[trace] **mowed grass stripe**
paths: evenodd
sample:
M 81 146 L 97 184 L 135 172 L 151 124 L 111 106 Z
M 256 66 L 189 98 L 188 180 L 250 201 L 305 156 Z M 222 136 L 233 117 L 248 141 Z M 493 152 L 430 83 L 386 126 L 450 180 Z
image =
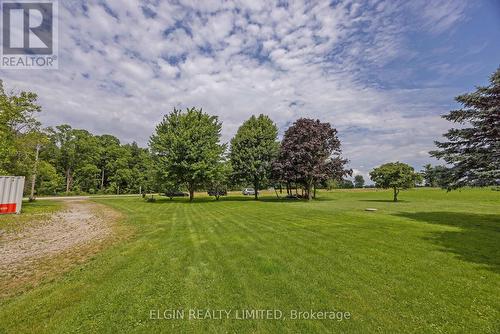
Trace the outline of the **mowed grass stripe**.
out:
M 415 332 L 437 333 L 452 332 L 498 333 L 500 279 L 498 260 L 500 201 L 499 193 L 486 190 L 468 190 L 451 194 L 438 190 L 420 189 L 401 193 L 402 203 L 390 203 L 390 192 L 363 191 L 320 193 L 320 200 L 310 202 L 278 202 L 268 195 L 258 202 L 235 196 L 216 202 L 203 196 L 193 203 L 178 199 L 146 203 L 137 198 L 98 200 L 128 214 L 128 219 L 122 223 L 134 230 L 133 237 L 108 250 L 54 282 L 50 282 L 23 295 L 0 302 L 0 330 L 20 332 L 139 332 L 144 333 L 201 332 L 340 332 Z M 275 308 L 283 310 L 334 309 L 352 312 L 352 320 L 339 322 L 327 320 L 277 321 L 208 320 L 204 321 L 170 320 L 149 320 L 149 309 L 212 308 L 216 309 Z M 362 210 L 367 207 L 376 207 L 380 210 L 372 214 Z M 30 315 L 20 321 L 19 312 Z

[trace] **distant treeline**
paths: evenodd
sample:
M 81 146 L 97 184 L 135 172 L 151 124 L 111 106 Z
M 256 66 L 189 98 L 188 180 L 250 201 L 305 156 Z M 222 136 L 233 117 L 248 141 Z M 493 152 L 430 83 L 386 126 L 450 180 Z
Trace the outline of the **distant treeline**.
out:
M 34 195 L 79 194 L 109 194 L 188 191 L 192 199 L 195 190 L 227 190 L 250 186 L 254 188 L 256 199 L 260 190 L 272 186 L 278 187 L 288 195 L 300 195 L 311 199 L 315 186 L 325 186 L 329 179 L 335 179 L 342 183 L 342 177 L 351 173 L 343 167 L 348 161 L 340 157 L 340 142 L 337 137 L 337 132 L 330 124 L 308 119 L 299 119 L 287 131 L 281 143 L 277 139 L 277 126 L 265 115 L 253 116 L 242 125 L 229 145 L 220 142 L 222 124 L 216 116 L 205 114 L 201 109 L 175 110 L 167 114 L 151 136 L 148 148 L 141 148 L 135 143 L 123 144 L 113 135 L 95 135 L 84 129 L 77 129 L 65 124 L 53 127 L 43 128 L 36 117 L 42 108 L 37 104 L 37 94 L 30 92 L 5 92 L 0 83 L 0 174 L 26 176 L 26 190 L 30 189 L 34 180 Z
M 35 116 L 42 110 L 37 103 L 37 95 L 32 92 L 5 92 L 0 80 L 0 174 L 27 176 L 26 187 L 32 189 L 34 195 L 72 194 L 170 192 L 188 191 L 191 200 L 195 191 L 208 190 L 217 197 L 228 190 L 251 186 L 255 189 L 255 199 L 259 194 L 259 190 L 274 187 L 278 196 L 314 198 L 317 188 L 362 188 L 365 182 L 361 175 L 356 175 L 353 182 L 345 178 L 353 173 L 345 167 L 349 160 L 341 156 L 341 143 L 332 124 L 300 117 L 286 130 L 281 141 L 277 139 L 278 130 L 274 122 L 266 115 L 252 116 L 242 124 L 229 144 L 221 143 L 222 124 L 217 117 L 194 108 L 183 111 L 175 109 L 164 116 L 149 139 L 149 148 L 141 148 L 136 143 L 123 144 L 113 135 L 95 135 L 83 129 L 75 129 L 67 125 L 43 128 Z M 370 177 L 377 187 L 393 189 L 395 201 L 400 190 L 420 184 L 453 189 L 465 186 L 477 186 L 500 185 L 500 68 L 491 77 L 489 86 L 477 88 L 475 92 L 460 95 L 455 99 L 465 107 L 451 111 L 442 117 L 461 125 L 444 134 L 446 142 L 436 142 L 437 150 L 430 152 L 431 156 L 444 160 L 448 166 L 425 166 L 419 174 L 409 165 L 399 162 L 386 163 L 370 171 Z

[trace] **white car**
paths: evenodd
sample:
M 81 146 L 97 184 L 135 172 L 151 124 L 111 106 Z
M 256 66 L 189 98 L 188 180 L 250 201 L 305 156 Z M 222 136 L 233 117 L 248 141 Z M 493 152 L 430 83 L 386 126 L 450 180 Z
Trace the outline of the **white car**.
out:
M 245 188 L 242 192 L 243 195 L 255 195 L 255 190 L 252 188 Z

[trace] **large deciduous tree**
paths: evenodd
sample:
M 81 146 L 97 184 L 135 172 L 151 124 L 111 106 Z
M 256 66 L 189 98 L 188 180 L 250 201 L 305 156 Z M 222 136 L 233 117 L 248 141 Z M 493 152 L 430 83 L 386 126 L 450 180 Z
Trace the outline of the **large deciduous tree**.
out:
M 421 179 L 420 174 L 416 173 L 413 168 L 407 164 L 399 162 L 392 162 L 381 165 L 370 172 L 370 178 L 375 182 L 376 186 L 385 189 L 393 188 L 393 200 L 395 203 L 398 199 L 398 195 L 401 189 L 408 189 L 414 187 Z
M 284 180 L 288 183 L 292 182 L 302 184 L 305 193 L 305 197 L 310 200 L 313 196 L 312 188 L 315 184 L 325 181 L 330 178 L 339 179 L 346 175 L 350 175 L 352 171 L 344 169 L 345 164 L 349 161 L 341 158 L 341 143 L 337 136 L 337 130 L 332 127 L 330 123 L 323 123 L 318 120 L 302 118 L 298 120 L 286 131 L 280 147 L 280 151 L 278 161 L 275 165 L 274 169 L 274 173 L 278 179 Z
M 257 117 L 252 116 L 240 126 L 230 145 L 230 159 L 234 178 L 238 181 L 252 184 L 255 190 L 255 199 L 258 199 L 258 192 L 271 176 L 272 165 L 273 161 L 277 157 L 279 146 L 277 139 L 278 131 L 276 126 L 268 116 L 262 114 Z
M 483 87 L 477 87 L 476 91 L 456 97 L 456 101 L 462 105 L 462 109 L 454 110 L 443 116 L 447 120 L 459 124 L 460 127 L 451 129 L 443 136 L 449 141 L 443 142 L 435 142 L 438 149 L 429 153 L 433 156 L 442 159 L 452 166 L 448 171 L 448 181 L 447 188 L 452 189 L 469 185 L 473 186 L 500 185 L 500 68 L 490 77 L 490 85 Z
M 35 115 L 42 109 L 37 103 L 37 94 L 30 92 L 5 92 L 2 81 L 0 79 L 0 174 L 10 174 L 27 176 L 31 173 L 35 157 L 36 147 L 43 136 L 40 132 L 40 122 L 36 120 Z
M 219 168 L 222 155 L 225 150 L 225 145 L 220 145 L 220 139 L 222 124 L 217 117 L 205 113 L 194 107 L 183 112 L 174 108 L 173 112 L 165 115 L 163 119 L 156 127 L 155 133 L 151 137 L 149 143 L 156 167 L 163 182 L 171 184 L 186 184 L 191 201 L 194 197 L 194 191 L 209 183 L 215 173 L 214 169 Z

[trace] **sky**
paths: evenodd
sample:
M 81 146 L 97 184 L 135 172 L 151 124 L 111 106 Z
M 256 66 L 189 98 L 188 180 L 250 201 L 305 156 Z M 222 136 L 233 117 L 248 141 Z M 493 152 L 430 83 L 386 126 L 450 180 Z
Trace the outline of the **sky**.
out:
M 134 141 L 145 147 L 156 124 L 174 108 L 201 107 L 205 112 L 218 116 L 223 123 L 222 141 L 227 143 L 244 120 L 261 113 L 269 115 L 278 126 L 280 135 L 299 117 L 308 117 L 331 123 L 337 130 L 342 143 L 343 156 L 350 160 L 349 167 L 367 179 L 370 170 L 383 163 L 397 160 L 408 163 L 418 170 L 426 163 L 438 163 L 427 154 L 445 131 L 453 125 L 439 117 L 457 107 L 453 97 L 488 83 L 488 77 L 500 66 L 500 2 L 495 0 L 473 1 L 458 0 L 312 1 L 172 1 L 103 0 L 99 1 L 59 1 L 59 70 L 0 70 L 0 76 L 8 90 L 37 92 L 43 110 L 39 118 L 46 127 L 66 123 L 76 128 L 84 128 L 96 134 L 114 134 L 124 143 Z

